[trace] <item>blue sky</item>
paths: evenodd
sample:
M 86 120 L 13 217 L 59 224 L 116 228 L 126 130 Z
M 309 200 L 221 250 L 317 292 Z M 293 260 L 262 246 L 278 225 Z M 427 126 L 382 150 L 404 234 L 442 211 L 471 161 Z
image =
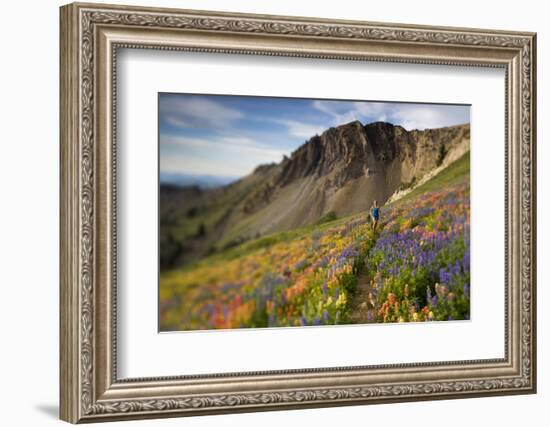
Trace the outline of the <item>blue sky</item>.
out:
M 406 130 L 442 127 L 469 122 L 470 107 L 453 105 L 320 100 L 285 98 L 180 94 L 161 93 L 159 97 L 160 173 L 172 173 L 229 177 L 243 177 L 260 164 L 279 162 L 311 137 L 331 127 L 358 120 L 365 124 L 375 121 L 384 121 L 403 126 Z

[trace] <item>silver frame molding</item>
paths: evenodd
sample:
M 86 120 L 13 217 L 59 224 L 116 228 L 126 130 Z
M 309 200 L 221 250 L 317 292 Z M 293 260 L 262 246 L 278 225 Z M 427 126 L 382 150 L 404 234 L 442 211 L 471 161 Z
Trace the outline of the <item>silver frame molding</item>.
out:
M 454 398 L 536 392 L 536 152 L 535 127 L 536 37 L 534 33 L 361 22 L 77 3 L 61 7 L 60 66 L 61 211 L 60 220 L 60 418 L 72 423 L 161 417 Z M 180 50 L 236 54 L 291 56 L 362 61 L 381 61 L 504 68 L 507 82 L 503 92 L 506 102 L 506 158 L 505 261 L 505 338 L 503 359 L 374 366 L 362 366 L 154 378 L 117 379 L 116 356 L 116 61 L 118 48 Z

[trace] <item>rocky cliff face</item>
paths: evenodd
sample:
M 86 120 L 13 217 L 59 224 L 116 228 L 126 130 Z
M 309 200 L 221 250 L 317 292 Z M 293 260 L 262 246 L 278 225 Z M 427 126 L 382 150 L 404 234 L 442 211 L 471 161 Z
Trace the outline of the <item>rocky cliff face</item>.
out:
M 420 131 L 408 131 L 401 127 L 383 122 L 377 122 L 364 125 L 357 120 L 328 130 L 313 137 L 278 164 L 259 166 L 252 174 L 229 186 L 201 193 L 200 197 L 186 198 L 186 208 L 195 207 L 201 211 L 212 211 L 211 205 L 221 212 L 215 216 L 220 219 L 214 224 L 208 224 L 206 240 L 219 247 L 278 231 L 282 231 L 317 222 L 324 215 L 331 211 L 340 217 L 367 210 L 376 198 L 381 205 L 397 190 L 418 180 L 427 173 L 454 161 L 470 149 L 470 124 Z M 171 209 L 173 214 L 177 216 L 177 211 L 172 202 Z M 161 218 L 163 205 L 161 192 Z
M 269 227 L 264 219 L 265 231 L 304 225 L 316 219 L 331 210 L 340 215 L 350 214 L 369 207 L 374 198 L 383 204 L 401 185 L 413 182 L 449 159 L 454 160 L 469 149 L 469 125 L 456 126 L 422 131 L 407 131 L 402 127 L 382 122 L 376 122 L 364 126 L 358 120 L 341 126 L 329 129 L 319 136 L 314 136 L 280 164 L 269 166 L 269 177 L 250 194 L 243 201 L 246 214 L 253 214 L 273 204 L 281 208 L 271 209 L 269 217 L 273 219 Z
M 386 168 L 394 162 L 402 163 L 403 180 L 407 181 L 419 176 L 439 165 L 447 153 L 462 142 L 469 143 L 469 125 L 408 132 L 404 128 L 383 122 L 376 122 L 363 126 L 358 120 L 347 124 L 329 129 L 320 136 L 315 136 L 295 151 L 290 159 L 283 161 L 280 184 L 285 184 L 310 175 L 320 177 L 333 174 L 337 184 L 344 184 L 351 179 L 355 179 L 375 172 L 376 167 Z

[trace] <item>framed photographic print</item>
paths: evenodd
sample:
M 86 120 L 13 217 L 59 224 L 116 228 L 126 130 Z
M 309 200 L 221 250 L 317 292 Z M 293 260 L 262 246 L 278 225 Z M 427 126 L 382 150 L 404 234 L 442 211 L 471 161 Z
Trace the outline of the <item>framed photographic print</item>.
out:
M 470 319 L 469 287 L 470 283 L 470 174 L 470 107 L 465 105 L 399 103 L 244 96 L 160 93 L 159 98 L 160 196 L 159 201 L 160 245 L 159 322 L 161 331 L 331 325 Z
M 61 419 L 74 423 L 82 422 L 529 393 L 536 391 L 536 331 L 535 34 L 529 33 L 89 4 L 73 4 L 61 7 L 61 218 L 60 349 Z

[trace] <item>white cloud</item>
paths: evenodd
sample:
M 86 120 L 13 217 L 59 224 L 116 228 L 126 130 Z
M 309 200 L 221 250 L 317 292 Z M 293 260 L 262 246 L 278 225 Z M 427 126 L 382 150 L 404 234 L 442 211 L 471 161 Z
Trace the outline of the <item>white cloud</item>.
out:
M 426 104 L 393 104 L 389 122 L 398 124 L 408 130 L 418 129 L 420 130 L 434 128 L 438 128 L 465 123 L 469 122 L 469 107 L 465 106 Z
M 396 111 L 393 116 L 401 126 L 408 130 L 417 129 L 436 128 L 444 126 L 447 121 L 445 115 L 436 109 L 423 107 L 425 108 L 410 108 Z
M 353 102 L 353 107 L 354 115 L 361 117 L 368 116 L 373 117 L 373 121 L 386 121 L 389 113 L 391 109 L 392 104 L 385 103 L 371 102 Z
M 358 119 L 355 108 L 349 108 L 354 106 L 349 102 L 317 100 L 313 102 L 313 107 L 318 110 L 330 116 L 330 123 L 325 127 L 335 126 L 351 122 Z
M 252 139 L 244 137 L 220 137 L 212 139 L 165 135 L 161 134 L 160 138 L 161 148 L 160 171 L 199 174 L 207 174 L 217 176 L 243 176 L 251 172 L 256 167 L 261 164 L 281 161 L 284 154 L 289 154 L 276 148 L 258 143 Z M 176 150 L 167 150 L 170 146 Z
M 348 101 L 331 101 L 317 100 L 313 102 L 314 108 L 330 116 L 330 126 L 336 126 L 348 123 L 357 120 L 364 122 L 366 117 L 371 121 L 386 121 L 388 116 L 388 103 Z
M 317 134 L 321 134 L 322 132 L 326 130 L 327 126 L 320 125 L 307 123 L 293 120 L 275 119 L 274 121 L 287 127 L 287 131 L 291 136 L 307 140 Z
M 159 107 L 161 116 L 171 125 L 182 129 L 195 128 L 223 128 L 229 126 L 234 121 L 243 117 L 243 113 L 236 109 L 229 108 L 217 102 L 201 97 L 184 97 L 165 95 L 161 97 Z
M 243 176 L 250 171 L 243 172 L 243 168 L 238 165 L 234 165 L 229 163 L 220 168 L 218 164 L 208 160 L 186 156 L 174 155 L 161 155 L 160 162 L 160 168 L 163 173 L 182 173 L 194 175 L 207 175 L 224 177 L 229 176 L 233 176 L 238 177 Z
M 318 100 L 313 103 L 314 108 L 331 116 L 334 125 L 339 125 L 355 120 L 359 120 L 363 122 L 384 121 L 401 126 L 408 130 L 419 129 L 435 128 L 464 123 L 469 121 L 469 112 L 466 106 L 427 104 L 417 104 L 373 102 L 322 101 Z
M 268 157 L 277 156 L 281 157 L 285 152 L 267 145 L 260 144 L 249 138 L 231 137 L 220 137 L 211 139 L 203 138 L 197 138 L 180 136 L 160 135 L 160 141 L 161 145 L 174 145 L 182 147 L 197 147 L 205 149 L 223 150 L 234 151 L 246 154 L 253 153 L 262 154 Z

